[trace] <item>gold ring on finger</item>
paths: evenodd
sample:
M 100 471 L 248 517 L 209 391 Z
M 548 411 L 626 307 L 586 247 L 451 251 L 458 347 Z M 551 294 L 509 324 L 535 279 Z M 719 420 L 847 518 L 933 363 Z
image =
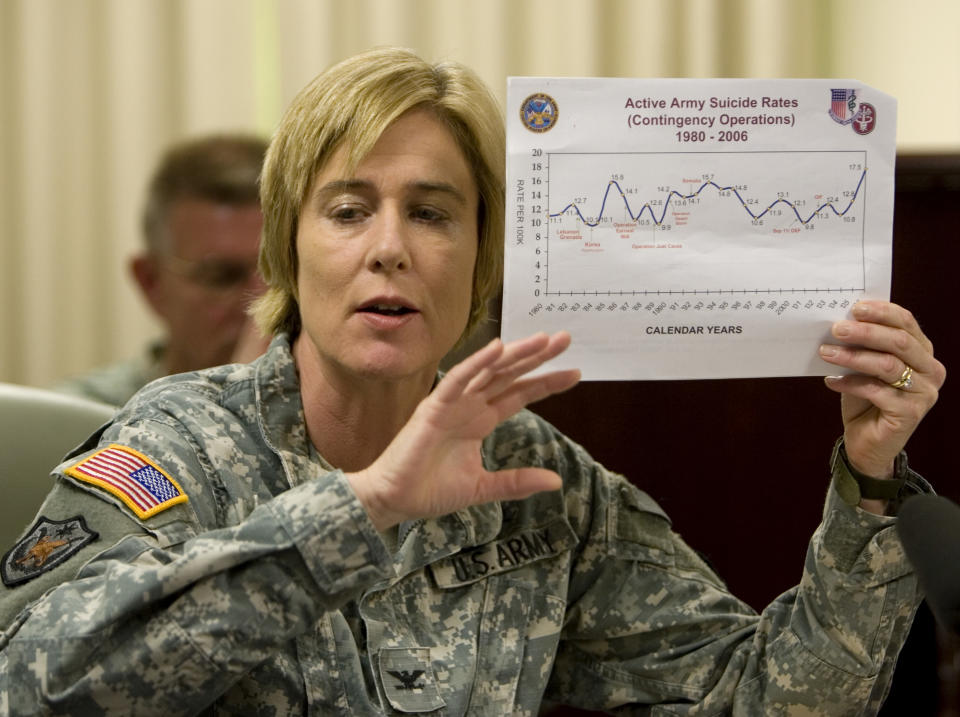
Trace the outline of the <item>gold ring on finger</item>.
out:
M 913 368 L 906 364 L 903 372 L 897 380 L 889 384 L 891 386 L 896 389 L 905 390 L 911 388 L 913 381 Z

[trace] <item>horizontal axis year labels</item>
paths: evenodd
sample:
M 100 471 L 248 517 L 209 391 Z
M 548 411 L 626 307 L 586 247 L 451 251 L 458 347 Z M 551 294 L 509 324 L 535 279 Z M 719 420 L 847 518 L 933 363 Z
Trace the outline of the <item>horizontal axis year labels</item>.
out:
M 762 289 L 758 288 L 748 289 L 675 289 L 627 290 L 608 290 L 546 291 L 542 293 L 544 297 L 594 296 L 634 296 L 695 295 L 721 295 L 725 294 L 738 295 L 752 294 L 823 293 L 833 293 L 864 292 L 863 287 L 845 287 L 843 288 L 770 288 Z

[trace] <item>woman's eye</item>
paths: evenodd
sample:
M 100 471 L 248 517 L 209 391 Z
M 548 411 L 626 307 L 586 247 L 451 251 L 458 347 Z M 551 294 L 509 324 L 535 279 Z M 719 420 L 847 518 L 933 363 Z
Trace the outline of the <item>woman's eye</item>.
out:
M 349 206 L 340 206 L 335 208 L 330 212 L 330 216 L 336 221 L 343 222 L 351 222 L 358 221 L 365 215 L 359 207 Z
M 445 213 L 432 207 L 416 207 L 412 213 L 414 218 L 420 221 L 431 222 L 436 222 L 444 220 L 446 217 Z

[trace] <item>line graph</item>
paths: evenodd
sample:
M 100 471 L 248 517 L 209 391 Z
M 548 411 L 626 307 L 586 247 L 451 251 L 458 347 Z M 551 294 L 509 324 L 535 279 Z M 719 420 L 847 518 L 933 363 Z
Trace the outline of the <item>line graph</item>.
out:
M 864 205 L 868 182 L 866 152 L 826 150 L 736 152 L 556 152 L 546 155 L 547 188 L 546 227 L 547 251 L 542 265 L 545 295 L 620 295 L 791 292 L 862 291 L 865 283 L 864 236 Z M 684 276 L 682 286 L 670 276 Z
M 631 218 L 638 221 L 646 210 L 657 226 L 663 224 L 671 199 L 687 200 L 699 197 L 703 190 L 709 186 L 721 192 L 730 192 L 735 196 L 752 219 L 761 219 L 777 206 L 783 204 L 790 208 L 798 220 L 803 224 L 808 224 L 820 212 L 829 208 L 835 216 L 845 216 L 854 203 L 866 177 L 866 169 L 864 169 L 850 198 L 843 210 L 838 210 L 833 201 L 824 202 L 804 218 L 794 203 L 786 199 L 778 198 L 759 213 L 754 213 L 740 194 L 735 185 L 722 186 L 711 180 L 703 182 L 695 192 L 688 194 L 682 194 L 675 190 L 670 190 L 663 204 L 664 208 L 659 218 L 654 213 L 652 206 L 648 203 L 643 205 L 638 213 L 634 215 L 624 190 L 616 180 L 609 181 L 597 216 L 602 218 L 612 187 L 618 191 Z M 600 220 L 592 222 L 587 221 L 576 205 L 572 203 L 558 212 L 548 215 L 552 217 L 560 216 L 570 209 L 574 210 L 584 224 L 593 227 L 600 225 Z

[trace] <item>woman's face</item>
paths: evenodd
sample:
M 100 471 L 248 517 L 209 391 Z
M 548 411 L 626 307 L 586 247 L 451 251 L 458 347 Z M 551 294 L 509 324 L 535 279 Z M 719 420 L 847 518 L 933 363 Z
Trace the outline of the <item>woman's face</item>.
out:
M 392 379 L 434 373 L 442 357 L 453 347 L 465 327 L 470 308 L 473 271 L 478 249 L 478 189 L 467 161 L 446 126 L 427 110 L 414 110 L 402 116 L 388 128 L 352 175 L 346 175 L 344 149 L 337 150 L 313 179 L 300 212 L 296 240 L 299 261 L 297 279 L 303 333 L 300 338 L 310 340 L 305 353 L 324 371 L 335 371 L 347 376 Z

